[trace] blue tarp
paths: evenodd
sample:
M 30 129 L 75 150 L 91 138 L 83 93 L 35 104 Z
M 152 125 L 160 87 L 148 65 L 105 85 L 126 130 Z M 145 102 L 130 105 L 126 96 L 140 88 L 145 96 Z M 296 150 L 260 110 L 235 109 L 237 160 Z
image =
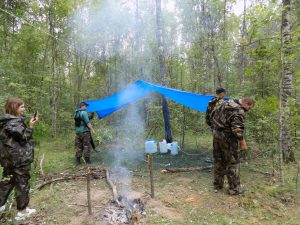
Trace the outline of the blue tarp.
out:
M 183 105 L 193 109 L 201 112 L 205 112 L 208 102 L 215 96 L 208 95 L 204 95 L 191 93 L 156 85 L 140 80 L 139 80 L 132 84 L 131 84 L 125 89 L 114 94 L 106 98 L 101 99 L 97 100 L 90 100 L 84 101 L 90 105 L 87 107 L 87 111 L 90 112 L 95 111 L 98 115 L 99 119 L 107 116 L 121 108 L 144 97 L 149 94 L 153 91 L 155 91 L 176 102 Z

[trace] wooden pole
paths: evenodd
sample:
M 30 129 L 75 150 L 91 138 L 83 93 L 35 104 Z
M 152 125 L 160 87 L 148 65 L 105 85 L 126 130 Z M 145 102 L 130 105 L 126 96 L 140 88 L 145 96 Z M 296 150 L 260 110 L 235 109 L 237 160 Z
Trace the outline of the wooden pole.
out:
M 91 199 L 90 188 L 91 172 L 89 167 L 88 166 L 87 181 L 87 196 L 88 210 L 88 214 L 90 215 L 92 214 L 91 203 Z
M 154 198 L 154 190 L 153 175 L 153 165 L 152 160 L 153 162 L 153 158 L 152 154 L 148 154 L 148 166 L 150 174 L 150 180 L 151 194 L 151 198 Z

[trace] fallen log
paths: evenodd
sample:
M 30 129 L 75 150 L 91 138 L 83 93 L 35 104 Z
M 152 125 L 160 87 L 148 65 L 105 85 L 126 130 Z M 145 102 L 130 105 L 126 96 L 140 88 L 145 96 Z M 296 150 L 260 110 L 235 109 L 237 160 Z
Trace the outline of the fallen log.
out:
M 262 174 L 266 176 L 271 176 L 269 177 L 274 176 L 272 173 L 267 172 L 252 168 L 248 168 L 250 169 L 248 170 L 253 172 Z
M 57 182 L 61 181 L 65 181 L 77 179 L 85 179 L 85 177 L 81 176 L 73 176 L 71 177 L 61 177 L 49 180 L 36 186 L 36 189 L 39 190 L 40 190 L 47 185 Z
M 210 166 L 206 166 L 208 167 L 198 167 L 182 168 L 169 168 L 161 170 L 162 175 L 163 174 L 172 173 L 189 172 L 193 172 L 208 171 L 212 169 L 214 167 Z
M 105 178 L 105 169 L 101 168 L 97 167 L 99 168 L 90 168 L 90 171 L 87 170 L 87 168 L 83 168 L 75 172 L 75 174 L 71 174 L 67 173 L 63 174 L 62 173 L 60 177 L 53 177 L 53 175 L 50 175 L 44 176 L 41 178 L 45 181 L 43 183 L 39 184 L 35 187 L 37 190 L 41 190 L 44 187 L 50 184 L 56 183 L 58 182 L 71 180 L 80 179 L 86 179 L 90 172 L 90 176 L 95 179 Z

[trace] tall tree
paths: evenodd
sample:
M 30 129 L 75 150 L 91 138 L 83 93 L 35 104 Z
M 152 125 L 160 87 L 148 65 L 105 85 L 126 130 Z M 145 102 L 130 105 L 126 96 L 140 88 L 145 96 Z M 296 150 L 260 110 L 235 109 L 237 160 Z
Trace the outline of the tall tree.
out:
M 162 78 L 162 82 L 163 86 L 167 86 L 167 77 L 165 64 L 164 59 L 163 35 L 162 23 L 161 8 L 161 0 L 156 0 L 156 26 L 157 24 L 156 33 L 157 41 L 159 53 L 159 61 L 160 71 Z M 165 128 L 165 138 L 168 143 L 172 142 L 172 131 L 170 121 L 169 111 L 168 106 L 167 100 L 163 95 L 162 100 L 162 107 L 164 120 Z
M 245 53 L 245 46 L 246 28 L 246 0 L 244 0 L 244 4 L 243 17 L 241 31 L 241 38 L 239 50 L 239 63 L 238 68 L 239 78 L 239 82 L 241 87 L 240 91 L 243 92 L 244 80 L 245 67 L 246 63 Z
M 281 39 L 282 55 L 281 59 L 282 63 L 282 71 L 280 89 L 280 115 L 279 119 L 280 129 L 280 139 L 279 137 L 280 145 L 280 154 L 282 154 L 284 162 L 291 162 L 295 161 L 294 153 L 292 148 L 290 132 L 288 123 L 289 121 L 290 110 L 289 103 L 291 97 L 293 84 L 293 77 L 292 54 L 292 50 L 291 46 L 292 42 L 291 31 L 291 0 L 282 0 L 282 12 L 281 35 Z

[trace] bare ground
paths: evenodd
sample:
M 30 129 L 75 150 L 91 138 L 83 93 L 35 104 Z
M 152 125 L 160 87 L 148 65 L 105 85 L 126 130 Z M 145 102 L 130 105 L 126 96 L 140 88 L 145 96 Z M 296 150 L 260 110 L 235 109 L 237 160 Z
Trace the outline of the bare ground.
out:
M 132 182 L 132 195 L 141 198 L 145 204 L 145 209 L 146 215 L 139 217 L 139 224 L 143 225 L 161 224 L 165 225 L 170 224 L 200 224 L 277 224 L 298 225 L 300 220 L 299 205 L 299 195 L 289 191 L 279 191 L 278 187 L 274 178 L 267 177 L 263 175 L 250 173 L 247 169 L 248 165 L 241 174 L 242 182 L 248 190 L 244 196 L 228 196 L 225 190 L 215 194 L 211 186 L 212 174 L 208 172 L 195 172 L 171 174 L 161 174 L 159 170 L 156 170 L 154 175 L 155 187 L 155 198 L 151 199 L 149 195 L 150 185 L 147 171 L 138 171 L 134 174 Z M 92 208 L 93 214 L 89 216 L 87 210 L 87 202 L 86 181 L 81 179 L 72 181 L 59 183 L 48 186 L 40 191 L 35 190 L 31 195 L 31 206 L 36 208 L 38 212 L 34 217 L 24 223 L 30 225 L 38 224 L 61 225 L 69 224 L 74 225 L 105 225 L 108 223 L 102 219 L 103 211 L 111 204 L 112 194 L 104 178 L 92 180 L 91 197 L 92 195 Z M 16 224 L 11 221 L 13 217 L 14 213 L 6 214 L 4 219 L 1 224 Z

